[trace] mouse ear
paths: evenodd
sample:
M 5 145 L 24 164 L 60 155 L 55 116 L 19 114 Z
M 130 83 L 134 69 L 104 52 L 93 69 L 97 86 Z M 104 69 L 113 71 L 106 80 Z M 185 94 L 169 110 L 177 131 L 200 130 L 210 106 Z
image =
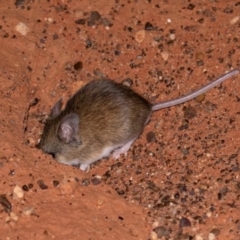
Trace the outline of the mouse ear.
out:
M 60 140 L 68 144 L 71 143 L 79 145 L 80 143 L 80 141 L 78 137 L 79 123 L 79 117 L 77 114 L 73 113 L 72 113 L 70 114 L 69 114 L 63 118 L 60 125 L 58 129 L 58 136 Z
M 58 116 L 60 114 L 62 106 L 62 98 L 56 102 L 51 111 L 50 116 L 52 118 Z

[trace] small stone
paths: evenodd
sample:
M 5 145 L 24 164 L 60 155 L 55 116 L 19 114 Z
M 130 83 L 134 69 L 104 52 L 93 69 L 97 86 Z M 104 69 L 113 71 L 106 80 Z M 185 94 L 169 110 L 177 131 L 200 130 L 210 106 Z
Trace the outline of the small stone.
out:
M 10 202 L 7 198 L 5 194 L 1 194 L 0 197 L 0 203 L 4 209 L 5 212 L 10 213 L 12 209 L 12 206 Z
M 158 238 L 167 237 L 169 236 L 169 232 L 165 227 L 161 226 L 157 227 L 153 230 L 157 233 L 157 236 Z
M 208 240 L 215 240 L 216 238 L 216 237 L 213 233 L 209 233 L 208 238 Z
M 92 47 L 92 43 L 90 39 L 87 39 L 86 41 L 86 45 L 85 46 L 87 50 L 89 48 Z
M 84 186 L 88 186 L 90 184 L 90 180 L 88 178 L 84 178 L 83 180 L 82 178 L 82 185 Z
M 208 211 L 206 214 L 206 215 L 209 219 L 212 215 L 212 212 Z
M 77 24 L 84 25 L 86 21 L 84 20 L 86 19 L 79 19 L 74 22 Z
M 5 222 L 10 222 L 11 219 L 9 215 L 7 217 L 6 215 Z
M 234 25 L 235 24 L 240 20 L 240 16 L 238 16 L 234 17 L 234 18 L 230 20 L 230 24 Z
M 36 142 L 34 138 L 29 137 L 27 140 L 28 145 L 31 147 L 35 147 L 36 146 Z
M 73 66 L 74 70 L 79 71 L 83 69 L 83 63 L 80 61 L 76 62 Z
M 131 87 L 133 83 L 133 80 L 129 78 L 127 78 L 123 80 L 122 83 L 124 86 Z
M 59 181 L 55 180 L 53 182 L 53 186 L 56 187 L 59 185 Z
M 99 185 L 101 182 L 101 176 L 97 176 L 99 175 L 95 176 L 95 177 L 91 179 L 92 184 L 95 185 Z
M 18 216 L 13 212 L 10 213 L 10 218 L 15 221 L 18 221 Z
M 205 96 L 206 96 L 204 93 L 200 95 L 195 98 L 195 101 L 199 103 L 201 103 L 205 100 Z
M 158 239 L 157 234 L 155 231 L 152 231 L 150 235 L 150 239 L 153 240 L 157 240 Z
M 24 193 L 21 187 L 17 185 L 16 185 L 13 190 L 13 198 L 15 199 L 19 199 L 24 197 Z
M 155 221 L 152 226 L 154 228 L 158 227 L 159 225 L 159 221 Z
M 100 199 L 99 200 L 98 198 L 97 203 L 98 208 L 99 208 L 104 204 L 104 200 Z
M 15 30 L 21 34 L 22 35 L 26 35 L 30 30 L 30 29 L 25 23 L 21 22 L 20 22 L 15 26 Z
M 26 0 L 16 0 L 15 2 L 15 6 L 18 7 L 23 6 L 25 1 Z
M 175 34 L 170 34 L 169 38 L 171 39 L 169 40 L 175 40 L 176 37 Z
M 111 27 L 113 25 L 109 20 L 105 18 L 101 18 L 100 21 L 105 27 Z
M 203 60 L 204 58 L 204 53 L 202 52 L 197 52 L 195 55 L 195 59 L 198 60 Z
M 188 106 L 183 108 L 184 114 L 184 118 L 187 119 L 193 119 L 195 116 L 196 118 L 197 112 L 195 108 L 191 106 Z
M 72 177 L 68 178 L 63 179 L 63 181 L 59 184 L 59 188 L 62 194 L 65 195 L 69 195 L 73 194 L 76 190 L 78 186 L 78 181 L 76 181 L 76 179 Z
M 148 21 L 145 25 L 145 30 L 150 31 L 154 29 L 152 24 L 149 22 Z
M 84 11 L 77 9 L 75 11 L 75 17 L 78 18 L 83 18 L 84 16 Z
M 156 139 L 155 134 L 154 132 L 148 132 L 146 136 L 146 138 L 148 143 L 153 142 L 155 142 Z
M 59 38 L 57 34 L 53 34 L 53 35 L 52 39 L 55 40 Z
M 24 191 L 28 191 L 29 189 L 27 185 L 23 185 L 22 188 Z
M 135 38 L 135 39 L 138 43 L 142 43 L 145 38 L 146 34 L 145 30 L 141 30 L 137 32 L 136 31 Z
M 96 25 L 97 21 L 101 18 L 101 14 L 100 16 L 99 12 L 95 11 L 92 11 L 90 14 L 90 16 L 88 22 L 88 26 L 92 26 Z
M 10 170 L 9 174 L 10 176 L 14 176 L 15 174 L 15 170 Z
M 187 8 L 187 9 L 192 10 L 196 7 L 195 6 L 194 4 L 189 4 Z
M 183 227 L 190 227 L 191 225 L 191 224 L 190 220 L 184 217 L 183 216 L 180 220 L 179 226 L 182 228 Z
M 165 51 L 164 51 L 160 53 L 162 54 L 161 55 L 164 61 L 167 61 L 169 57 L 169 53 Z
M 186 233 L 186 234 L 181 233 L 179 234 L 178 234 L 176 239 L 179 240 L 188 240 L 192 239 L 192 235 L 191 237 L 190 235 Z
M 210 233 L 215 234 L 213 235 L 218 236 L 220 233 L 220 229 L 216 228 L 215 228 L 213 229 L 212 229 Z
M 22 211 L 24 215 L 28 216 L 34 213 L 34 207 L 25 207 Z
M 47 184 L 46 186 L 43 180 L 38 180 L 37 183 L 42 190 L 48 189 L 48 188 Z
M 94 69 L 93 74 L 94 72 L 94 75 L 101 79 L 103 79 L 107 77 L 107 75 L 103 73 L 103 72 L 98 69 Z
M 195 240 L 203 240 L 203 237 L 199 234 L 198 233 L 195 237 Z
M 203 66 L 204 65 L 204 61 L 202 60 L 198 60 L 197 62 L 197 66 Z

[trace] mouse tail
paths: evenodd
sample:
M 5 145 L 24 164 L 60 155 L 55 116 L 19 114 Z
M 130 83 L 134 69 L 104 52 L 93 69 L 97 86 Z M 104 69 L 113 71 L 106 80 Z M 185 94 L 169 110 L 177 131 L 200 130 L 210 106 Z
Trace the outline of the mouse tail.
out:
M 208 91 L 214 87 L 218 85 L 229 78 L 239 73 L 239 70 L 235 69 L 236 70 L 232 70 L 225 74 L 221 76 L 215 80 L 211 82 L 199 89 L 193 92 L 182 97 L 176 98 L 176 99 L 163 102 L 156 104 L 152 106 L 152 111 L 156 111 L 161 109 L 166 108 L 183 103 L 197 97 L 198 96 Z

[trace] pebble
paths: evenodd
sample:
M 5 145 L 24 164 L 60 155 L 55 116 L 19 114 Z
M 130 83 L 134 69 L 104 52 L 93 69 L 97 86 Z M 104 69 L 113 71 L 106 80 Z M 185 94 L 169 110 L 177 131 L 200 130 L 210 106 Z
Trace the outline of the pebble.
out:
M 88 22 L 88 26 L 92 26 L 96 25 L 97 21 L 101 18 L 101 14 L 100 16 L 99 12 L 95 11 L 92 11 L 90 14 L 90 16 Z
M 24 191 L 28 191 L 29 189 L 27 185 L 23 185 L 22 188 Z
M 44 190 L 48 189 L 48 187 L 44 182 L 43 180 L 38 180 L 37 183 L 42 190 Z
M 83 69 L 83 63 L 80 61 L 76 62 L 73 66 L 73 67 L 75 71 L 79 71 Z
M 153 240 L 157 240 L 158 239 L 157 234 L 156 232 L 152 231 L 150 235 L 150 239 Z
M 30 29 L 25 23 L 21 22 L 20 22 L 15 26 L 15 30 L 21 34 L 22 35 L 26 35 L 30 30 Z
M 122 83 L 124 86 L 131 87 L 133 83 L 133 80 L 129 78 L 127 78 L 123 80 Z
M 209 219 L 212 215 L 212 212 L 208 211 L 206 214 L 206 215 Z
M 107 76 L 107 75 L 98 69 L 94 69 L 93 74 L 94 72 L 94 75 L 101 79 L 108 77 Z
M 23 6 L 25 1 L 26 0 L 16 0 L 15 2 L 15 6 L 18 7 Z
M 113 25 L 109 20 L 105 18 L 101 18 L 100 21 L 105 27 L 111 27 Z
M 32 214 L 33 212 L 34 214 L 34 207 L 25 207 L 22 211 L 24 215 L 28 216 Z
M 196 102 L 201 103 L 205 100 L 205 96 L 207 95 L 203 94 L 200 94 L 202 95 L 197 96 L 195 99 Z
M 188 240 L 193 238 L 188 234 L 186 233 L 187 234 L 179 233 L 181 234 L 178 234 L 176 239 L 179 240 Z
M 104 200 L 100 199 L 99 200 L 98 198 L 97 203 L 98 208 L 99 208 L 104 204 Z
M 135 38 L 135 39 L 138 43 L 142 43 L 145 38 L 146 34 L 145 30 L 141 30 L 137 32 L 136 31 Z
M 146 138 L 148 143 L 152 142 L 156 142 L 154 141 L 156 140 L 155 133 L 151 131 L 147 133 Z
M 35 147 L 36 143 L 35 139 L 31 137 L 30 136 L 27 140 L 29 146 L 31 147 Z
M 188 106 L 183 108 L 184 114 L 184 118 L 187 119 L 193 119 L 195 116 L 196 118 L 197 112 L 195 108 L 191 106 Z
M 180 220 L 179 226 L 182 228 L 183 227 L 190 227 L 191 225 L 191 224 L 190 220 L 184 217 L 183 216 Z
M 161 54 L 162 57 L 164 61 L 167 61 L 169 57 L 169 53 L 165 51 L 164 50 Z
M 82 178 L 82 185 L 84 186 L 88 186 L 90 184 L 90 180 L 88 178 L 84 178 L 83 180 Z
M 208 240 L 215 240 L 216 238 L 216 237 L 213 233 L 209 233 L 208 238 Z
M 18 221 L 18 216 L 13 212 L 10 213 L 10 218 L 15 221 Z
M 195 237 L 195 240 L 203 240 L 203 237 L 199 234 L 198 233 Z
M 154 29 L 152 24 L 149 22 L 148 21 L 145 25 L 145 30 L 150 31 Z
M 53 182 L 53 186 L 56 187 L 59 185 L 59 181 L 55 180 Z
M 12 206 L 10 202 L 7 198 L 5 194 L 1 194 L 0 197 L 0 203 L 4 209 L 5 212 L 10 213 L 12 209 Z
M 76 190 L 78 186 L 78 182 L 74 179 L 76 178 L 71 177 L 70 178 L 66 178 L 59 184 L 59 188 L 62 194 L 65 195 L 69 195 L 73 194 Z
M 155 221 L 152 226 L 154 227 L 152 228 L 155 228 L 159 226 L 159 221 Z
M 20 186 L 16 185 L 13 190 L 13 198 L 16 199 L 20 199 L 24 197 L 24 192 Z
M 240 16 L 238 16 L 234 17 L 234 18 L 230 20 L 230 24 L 234 25 L 235 24 L 240 20 Z
M 169 232 L 165 227 L 161 226 L 157 227 L 153 230 L 157 233 L 157 236 L 158 238 L 167 237 L 169 236 Z
M 175 40 L 176 37 L 175 34 L 170 34 L 169 38 L 171 39 L 169 40 Z
M 220 233 L 220 229 L 216 228 L 215 228 L 213 229 L 212 229 L 210 233 L 215 234 L 213 235 L 218 236 Z
M 95 177 L 91 179 L 92 184 L 95 185 L 99 185 L 101 182 L 101 176 L 97 176 L 99 175 L 95 176 Z

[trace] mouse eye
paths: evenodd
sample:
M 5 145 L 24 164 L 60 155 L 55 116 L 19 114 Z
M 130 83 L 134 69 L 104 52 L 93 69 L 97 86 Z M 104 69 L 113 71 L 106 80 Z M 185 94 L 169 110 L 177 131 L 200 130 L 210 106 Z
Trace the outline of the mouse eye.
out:
M 55 153 L 51 152 L 48 152 L 48 154 L 50 154 L 54 159 L 55 157 Z

